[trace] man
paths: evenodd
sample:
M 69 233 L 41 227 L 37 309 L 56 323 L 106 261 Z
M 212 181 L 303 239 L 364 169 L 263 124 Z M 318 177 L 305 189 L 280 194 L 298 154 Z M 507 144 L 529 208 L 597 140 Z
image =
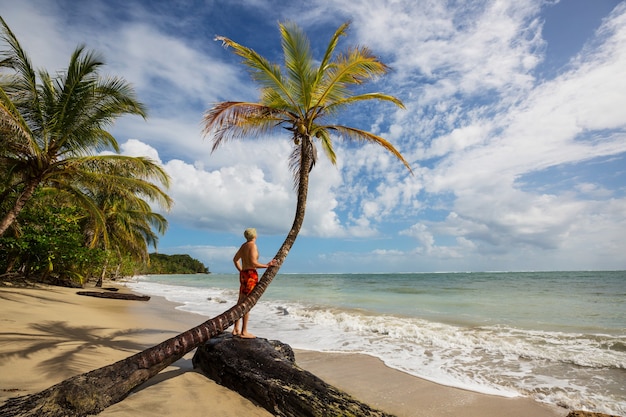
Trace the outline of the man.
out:
M 249 228 L 244 231 L 246 242 L 242 245 L 234 256 L 233 261 L 240 275 L 240 286 L 238 303 L 242 302 L 250 293 L 254 288 L 258 282 L 258 277 L 257 268 L 266 268 L 277 265 L 277 261 L 274 259 L 267 264 L 262 264 L 258 262 L 259 253 L 256 244 L 257 234 L 255 228 Z M 233 335 L 245 338 L 254 338 L 257 337 L 247 331 L 247 326 L 249 313 L 245 313 L 242 320 L 237 320 L 234 325 Z M 242 321 L 242 326 L 239 330 L 239 322 Z

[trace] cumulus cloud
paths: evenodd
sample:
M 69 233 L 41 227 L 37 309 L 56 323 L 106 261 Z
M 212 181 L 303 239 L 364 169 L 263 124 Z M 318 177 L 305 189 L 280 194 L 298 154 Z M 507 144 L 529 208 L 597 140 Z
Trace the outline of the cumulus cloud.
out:
M 120 150 L 122 154 L 129 156 L 136 157 L 147 157 L 160 164 L 162 163 L 159 157 L 158 151 L 154 148 L 138 140 L 134 139 L 130 139 L 124 143 L 120 146 Z
M 472 95 L 487 90 L 503 92 L 512 89 L 526 89 L 533 81 L 531 71 L 540 61 L 544 43 L 540 35 L 540 23 L 537 17 L 541 2 L 530 0 L 511 2 L 484 2 L 451 7 L 438 1 L 416 2 L 376 1 L 372 0 L 358 3 L 346 3 L 341 6 L 347 15 L 354 16 L 354 27 L 361 41 L 383 54 L 394 56 L 391 65 L 401 80 L 421 78 L 422 83 L 419 100 L 423 104 L 436 102 L 442 97 L 457 94 Z
M 188 227 L 203 230 L 238 232 L 253 224 L 267 234 L 283 234 L 291 227 L 295 210 L 296 194 L 293 188 L 292 174 L 288 168 L 288 154 L 290 150 L 284 143 L 272 141 L 255 142 L 232 142 L 214 155 L 221 161 L 209 164 L 199 161 L 191 163 L 176 159 L 161 163 L 171 178 L 171 186 L 168 193 L 176 202 L 168 217 L 172 220 Z M 339 171 L 330 165 L 329 161 L 321 161 L 311 177 L 306 219 L 302 231 L 303 235 L 330 237 L 344 236 L 346 232 L 334 210 L 337 204 L 333 197 L 333 190 L 340 181 Z M 134 138 L 121 145 L 122 153 L 131 156 L 147 156 L 156 161 L 161 161 L 157 149 Z M 218 169 L 207 166 L 218 164 Z

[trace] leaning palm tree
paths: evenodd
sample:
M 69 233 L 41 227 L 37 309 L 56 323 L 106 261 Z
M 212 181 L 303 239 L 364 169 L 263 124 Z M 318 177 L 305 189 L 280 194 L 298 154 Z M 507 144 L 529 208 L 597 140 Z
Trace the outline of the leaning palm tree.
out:
M 385 73 L 389 69 L 365 48 L 357 48 L 335 56 L 335 49 L 340 38 L 349 27 L 345 23 L 335 32 L 319 65 L 315 65 L 307 39 L 297 26 L 290 24 L 280 24 L 284 57 L 284 70 L 280 65 L 272 64 L 254 51 L 223 37 L 217 38 L 243 58 L 245 65 L 252 71 L 253 79 L 260 84 L 262 91 L 260 103 L 228 102 L 215 105 L 205 116 L 205 132 L 212 137 L 214 149 L 228 139 L 261 134 L 280 127 L 287 128 L 294 146 L 290 164 L 295 171 L 297 194 L 297 207 L 292 227 L 276 256 L 279 264 L 285 259 L 299 232 L 305 213 L 309 174 L 316 161 L 316 141 L 320 144 L 331 160 L 335 161 L 331 134 L 337 134 L 346 138 L 376 143 L 388 150 L 410 169 L 408 164 L 397 150 L 383 138 L 357 128 L 325 123 L 325 120 L 350 104 L 366 100 L 384 100 L 402 107 L 399 99 L 380 93 L 354 94 L 351 89 Z M 97 413 L 108 406 L 122 400 L 130 391 L 211 338 L 220 334 L 253 307 L 278 271 L 278 267 L 271 267 L 266 270 L 259 283 L 246 299 L 223 313 L 181 334 L 114 364 L 69 379 L 37 394 L 9 400 L 0 410 L 0 415 L 81 416 Z
M 212 152 L 229 140 L 255 138 L 274 131 L 290 131 L 288 138 L 293 144 L 290 162 L 297 194 L 296 213 L 291 227 L 275 258 L 280 266 L 294 244 L 304 221 L 308 191 L 309 175 L 317 160 L 317 145 L 321 147 L 333 165 L 337 163 L 333 144 L 333 134 L 348 140 L 377 144 L 393 154 L 411 171 L 410 165 L 393 145 L 382 137 L 358 128 L 331 123 L 338 113 L 353 104 L 365 101 L 387 101 L 403 108 L 402 102 L 394 96 L 381 93 L 355 93 L 354 89 L 364 83 L 383 75 L 388 71 L 388 67 L 372 54 L 368 47 L 353 48 L 344 53 L 335 55 L 335 50 L 341 36 L 345 35 L 349 25 L 345 23 L 336 30 L 321 61 L 317 64 L 313 57 L 308 38 L 295 23 L 280 24 L 284 61 L 282 66 L 271 62 L 253 50 L 222 36 L 215 37 L 242 58 L 253 79 L 261 88 L 261 99 L 257 102 L 228 101 L 216 104 L 205 115 L 205 135 L 212 137 Z M 255 290 L 242 302 L 242 310 L 247 313 L 257 302 L 279 270 L 279 266 L 266 269 Z
M 104 218 L 85 191 L 98 182 L 119 193 L 132 190 L 168 207 L 171 203 L 170 199 L 154 182 L 167 186 L 169 178 L 160 166 L 147 158 L 135 158 L 116 155 L 95 155 L 99 151 L 111 149 L 119 151 L 117 141 L 106 129 L 120 116 L 130 114 L 145 117 L 146 113 L 143 105 L 135 99 L 132 87 L 120 78 L 102 78 L 98 72 L 104 63 L 98 56 L 80 46 L 75 50 L 65 73 L 54 77 L 43 71 L 35 72 L 29 59 L 5 21 L 0 16 L 1 30 L 0 38 L 9 45 L 9 50 L 2 52 L 0 63 L 0 102 L 0 166 L 1 170 L 0 209 L 0 237 L 12 225 L 37 188 L 43 186 L 61 190 L 70 196 L 92 216 L 98 235 L 106 231 Z

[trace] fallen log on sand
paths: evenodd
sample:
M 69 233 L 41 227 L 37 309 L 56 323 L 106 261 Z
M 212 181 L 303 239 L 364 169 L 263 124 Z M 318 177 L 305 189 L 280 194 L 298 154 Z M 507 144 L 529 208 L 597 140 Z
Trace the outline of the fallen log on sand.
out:
M 102 298 L 119 299 L 126 300 L 149 301 L 151 296 L 140 295 L 125 293 L 97 291 L 78 291 L 77 294 L 79 295 L 97 297 Z
M 294 353 L 290 346 L 277 341 L 269 341 L 263 338 L 249 339 L 234 337 L 224 334 L 198 347 L 192 361 L 195 368 L 199 368 L 208 377 L 220 384 L 237 392 L 277 416 L 296 416 L 300 417 L 327 416 L 352 416 L 391 417 L 391 415 L 375 409 L 357 400 L 296 365 Z

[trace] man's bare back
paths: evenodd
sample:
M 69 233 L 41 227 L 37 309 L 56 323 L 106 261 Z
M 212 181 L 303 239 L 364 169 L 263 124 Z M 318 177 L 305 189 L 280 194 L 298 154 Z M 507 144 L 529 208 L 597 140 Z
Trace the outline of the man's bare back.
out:
M 258 263 L 258 249 L 255 242 L 256 239 L 243 243 L 234 258 L 234 261 L 236 266 L 239 271 L 243 270 L 260 268 L 267 267 Z M 241 264 L 238 262 L 241 261 Z

